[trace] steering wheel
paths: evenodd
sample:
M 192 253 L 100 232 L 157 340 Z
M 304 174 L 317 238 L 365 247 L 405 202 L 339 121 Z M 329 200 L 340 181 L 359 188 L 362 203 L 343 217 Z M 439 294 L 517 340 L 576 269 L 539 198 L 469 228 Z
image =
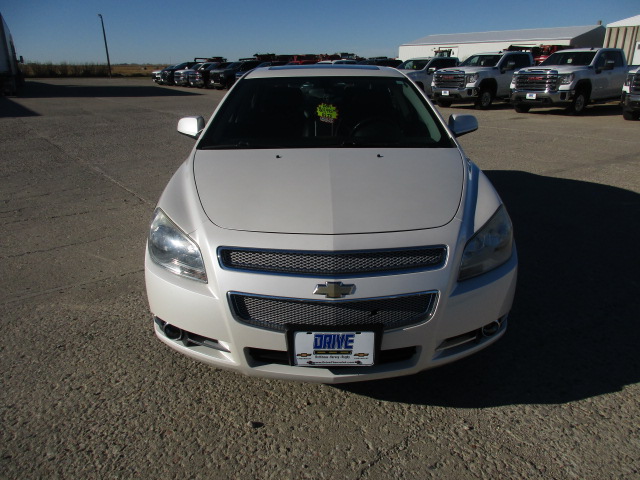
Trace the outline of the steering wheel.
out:
M 396 122 L 391 119 L 384 117 L 369 117 L 357 123 L 351 130 L 349 136 L 350 138 L 359 137 L 374 137 L 386 140 L 396 140 L 402 136 L 402 132 Z

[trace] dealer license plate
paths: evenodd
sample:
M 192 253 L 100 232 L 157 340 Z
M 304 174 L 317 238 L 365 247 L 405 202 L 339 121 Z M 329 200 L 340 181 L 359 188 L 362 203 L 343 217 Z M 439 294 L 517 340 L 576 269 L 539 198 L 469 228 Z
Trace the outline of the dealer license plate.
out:
M 531 100 L 535 100 L 537 98 L 537 94 L 535 93 L 527 93 L 526 95 L 526 99 Z
M 447 90 L 443 90 L 441 93 L 442 96 L 449 96 L 450 94 L 451 93 Z
M 297 331 L 293 333 L 293 364 L 300 366 L 370 366 L 374 364 L 375 348 L 375 331 L 339 331 L 335 332 Z

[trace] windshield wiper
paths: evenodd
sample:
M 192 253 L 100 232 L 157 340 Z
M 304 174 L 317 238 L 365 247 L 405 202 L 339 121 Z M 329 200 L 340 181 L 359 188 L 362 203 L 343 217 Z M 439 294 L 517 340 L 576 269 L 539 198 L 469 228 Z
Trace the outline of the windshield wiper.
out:
M 198 149 L 205 150 L 219 150 L 232 149 L 275 149 L 286 148 L 279 145 L 267 144 L 259 144 L 251 142 L 245 140 L 241 140 L 236 143 L 230 144 L 218 144 L 203 146 Z
M 342 147 L 368 148 L 385 148 L 402 147 L 398 142 L 393 142 L 365 141 L 361 141 L 352 139 L 348 139 L 339 145 Z

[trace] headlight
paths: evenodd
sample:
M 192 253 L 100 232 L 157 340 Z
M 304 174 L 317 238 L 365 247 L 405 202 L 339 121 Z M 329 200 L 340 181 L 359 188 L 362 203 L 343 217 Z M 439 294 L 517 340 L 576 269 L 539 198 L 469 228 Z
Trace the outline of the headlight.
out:
M 479 76 L 478 72 L 473 74 L 467 74 L 465 77 L 465 83 L 474 83 L 478 80 Z
M 159 207 L 154 214 L 154 218 L 151 224 L 148 241 L 148 248 L 152 261 L 175 274 L 205 283 L 207 283 L 207 277 L 200 249 L 194 241 L 176 225 L 167 216 Z
M 504 206 L 500 206 L 492 217 L 467 243 L 464 250 L 458 280 L 462 281 L 483 274 L 498 267 L 508 261 L 512 254 L 513 246 L 513 230 L 511 221 Z
M 574 78 L 574 74 L 572 73 L 570 74 L 563 74 L 559 75 L 559 84 L 562 85 L 566 85 L 571 84 Z

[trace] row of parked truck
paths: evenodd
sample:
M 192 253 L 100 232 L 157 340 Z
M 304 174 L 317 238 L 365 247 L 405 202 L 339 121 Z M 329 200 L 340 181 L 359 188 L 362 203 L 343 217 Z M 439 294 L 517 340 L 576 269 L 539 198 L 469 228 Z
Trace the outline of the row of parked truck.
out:
M 534 59 L 530 52 L 520 51 L 506 51 L 473 55 L 454 67 L 444 68 L 429 63 L 422 71 L 408 74 L 420 85 L 431 84 L 425 90 L 439 106 L 447 107 L 455 103 L 473 103 L 477 109 L 488 109 L 496 99 L 510 102 L 517 112 L 525 113 L 536 107 L 563 107 L 571 114 L 578 115 L 583 113 L 587 105 L 622 99 L 624 118 L 631 120 L 640 118 L 640 67 L 628 67 L 623 50 L 615 48 L 585 48 L 560 50 L 550 55 L 538 65 L 534 65 Z
M 640 117 L 640 67 L 629 67 L 622 49 L 613 48 L 582 48 L 557 50 L 537 65 L 531 52 L 516 49 L 490 53 L 474 54 L 461 63 L 456 58 L 449 56 L 410 59 L 397 65 L 385 64 L 400 69 L 431 97 L 440 107 L 447 107 L 455 103 L 473 103 L 477 109 L 488 109 L 496 99 L 510 102 L 518 113 L 525 113 L 536 107 L 564 107 L 569 114 L 581 115 L 589 104 L 621 100 L 623 118 L 637 121 Z M 203 62 L 186 62 L 154 73 L 154 79 L 157 83 L 171 85 L 184 85 L 224 89 L 230 87 L 237 78 L 253 68 L 288 63 L 284 61 L 252 59 L 236 62 L 228 62 L 219 58 Z M 325 61 L 351 63 L 355 60 L 325 60 Z
M 568 49 L 555 52 L 539 65 L 535 65 L 529 52 L 510 51 L 473 55 L 457 67 L 434 72 L 432 83 L 432 96 L 439 106 L 448 106 L 456 102 L 473 102 L 478 109 L 488 108 L 496 98 L 509 101 L 517 112 L 524 113 L 535 107 L 565 107 L 568 113 L 578 115 L 583 113 L 588 104 L 606 102 L 622 98 L 624 118 L 637 119 L 640 111 L 638 107 L 638 91 L 634 85 L 638 68 L 628 67 L 623 50 L 614 48 L 590 48 L 586 49 Z
M 159 84 L 224 89 L 232 86 L 236 79 L 243 75 L 248 71 L 260 67 L 287 65 L 304 65 L 320 63 L 345 64 L 372 64 L 395 67 L 399 65 L 402 61 L 383 57 L 368 59 L 362 59 L 353 54 L 317 55 L 284 55 L 264 54 L 254 58 L 244 59 L 234 62 L 229 62 L 223 57 L 213 57 L 205 59 L 196 59 L 192 62 L 185 62 L 152 72 L 152 79 Z

